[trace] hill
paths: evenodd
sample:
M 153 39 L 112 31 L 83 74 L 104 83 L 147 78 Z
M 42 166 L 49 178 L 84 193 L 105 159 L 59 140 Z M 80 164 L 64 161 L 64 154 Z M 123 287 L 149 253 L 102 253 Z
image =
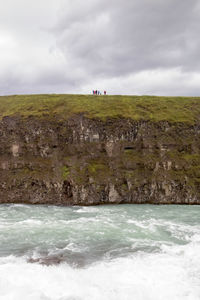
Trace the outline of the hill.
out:
M 82 95 L 17 95 L 15 96 L 0 96 L 0 117 L 6 116 L 19 115 L 23 117 L 33 116 L 41 118 L 56 116 L 63 119 L 67 119 L 75 114 L 83 114 L 89 118 L 97 118 L 101 120 L 105 120 L 108 118 L 129 118 L 133 120 L 149 120 L 155 122 L 161 121 L 178 122 L 183 122 L 193 124 L 200 119 L 200 98 L 190 97 L 191 98 L 181 97 L 167 97 L 145 96 L 104 96 Z

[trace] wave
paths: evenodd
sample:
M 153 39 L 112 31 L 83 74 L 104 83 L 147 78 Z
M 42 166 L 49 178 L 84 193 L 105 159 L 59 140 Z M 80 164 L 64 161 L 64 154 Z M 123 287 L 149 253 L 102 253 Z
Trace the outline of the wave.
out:
M 0 300 L 16 300 L 20 299 L 33 300 L 67 300 L 71 299 L 88 300 L 133 300 L 166 300 L 170 299 L 177 300 L 200 300 L 200 288 L 199 284 L 200 276 L 200 246 L 199 242 L 193 241 L 191 243 L 181 246 L 164 246 L 161 253 L 138 253 L 125 258 L 119 258 L 111 260 L 103 260 L 81 268 L 73 267 L 65 262 L 58 265 L 52 265 L 48 266 L 37 263 L 27 263 L 26 257 L 20 258 L 12 256 L 0 258 Z

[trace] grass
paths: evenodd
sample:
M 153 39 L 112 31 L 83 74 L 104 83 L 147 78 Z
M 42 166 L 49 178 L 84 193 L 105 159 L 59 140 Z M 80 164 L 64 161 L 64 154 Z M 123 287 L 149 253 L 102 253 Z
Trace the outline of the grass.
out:
M 179 122 L 184 123 L 193 124 L 200 119 L 200 97 L 192 97 L 188 98 L 184 97 L 167 97 L 145 96 L 104 96 L 82 95 L 17 95 L 13 96 L 0 96 L 0 118 L 7 116 L 19 115 L 25 118 L 31 116 L 42 118 L 59 116 L 57 117 L 64 119 L 69 118 L 75 114 L 83 114 L 89 118 L 97 118 L 104 121 L 109 118 L 129 118 L 135 120 L 150 120 L 154 122 L 163 121 L 167 121 L 173 123 Z

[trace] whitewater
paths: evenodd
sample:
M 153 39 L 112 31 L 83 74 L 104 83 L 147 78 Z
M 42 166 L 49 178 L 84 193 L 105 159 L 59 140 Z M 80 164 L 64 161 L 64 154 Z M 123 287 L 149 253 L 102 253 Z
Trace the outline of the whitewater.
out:
M 16 205 L 0 205 L 0 300 L 126 300 L 200 300 L 200 206 L 113 205 L 90 207 L 67 207 Z

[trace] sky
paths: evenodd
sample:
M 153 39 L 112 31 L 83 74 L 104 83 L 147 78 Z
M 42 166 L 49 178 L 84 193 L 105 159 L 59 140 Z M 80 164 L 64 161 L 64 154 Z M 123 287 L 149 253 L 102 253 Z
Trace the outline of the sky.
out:
M 148 95 L 200 96 L 200 0 L 194 0 L 5 0 L 0 0 L 0 95 L 17 94 L 60 93 L 68 93 L 90 94 L 94 88 L 102 91 L 106 90 L 108 94 Z

